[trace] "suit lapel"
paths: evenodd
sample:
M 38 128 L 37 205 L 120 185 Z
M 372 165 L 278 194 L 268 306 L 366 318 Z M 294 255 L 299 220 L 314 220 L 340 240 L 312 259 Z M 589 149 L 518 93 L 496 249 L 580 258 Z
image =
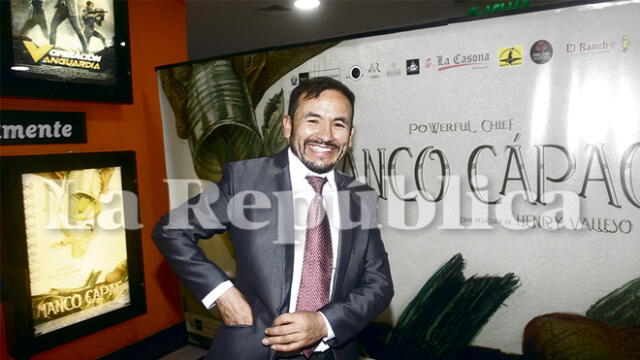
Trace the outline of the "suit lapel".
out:
M 277 230 L 281 234 L 278 234 L 276 246 L 277 257 L 273 259 L 280 259 L 282 280 L 280 281 L 281 287 L 279 294 L 280 298 L 274 300 L 273 307 L 276 311 L 277 315 L 288 311 L 292 280 L 293 273 L 294 251 L 294 228 L 293 197 L 288 162 L 288 148 L 285 149 L 274 156 L 274 163 L 278 171 L 275 177 L 275 184 L 274 189 L 279 194 L 277 199 L 278 209 L 277 217 L 278 221 Z
M 340 285 L 343 284 L 351 254 L 353 235 L 353 227 L 351 224 L 351 219 L 358 219 L 359 209 L 359 204 L 354 197 L 356 196 L 348 188 L 349 178 L 337 171 L 335 173 L 336 185 L 338 192 L 338 200 L 340 211 L 340 230 L 339 247 L 337 257 L 337 266 L 334 281 L 332 295 L 332 300 L 339 296 L 341 290 Z

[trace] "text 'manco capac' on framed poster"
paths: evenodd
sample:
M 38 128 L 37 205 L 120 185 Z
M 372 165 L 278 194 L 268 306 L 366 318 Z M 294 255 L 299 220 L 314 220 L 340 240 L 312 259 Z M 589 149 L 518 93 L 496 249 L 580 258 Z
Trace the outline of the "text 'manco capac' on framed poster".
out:
M 135 153 L 131 151 L 1 157 L 2 173 L 2 289 L 9 349 L 15 356 L 21 358 L 64 343 L 146 312 L 138 212 Z

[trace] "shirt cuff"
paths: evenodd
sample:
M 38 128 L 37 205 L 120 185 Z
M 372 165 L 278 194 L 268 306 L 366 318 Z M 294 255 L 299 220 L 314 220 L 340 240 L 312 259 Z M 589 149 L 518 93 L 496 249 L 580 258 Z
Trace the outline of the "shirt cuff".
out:
M 327 333 L 328 335 L 322 339 L 324 343 L 325 342 L 326 342 L 335 338 L 335 335 L 331 326 L 331 325 L 325 315 L 321 312 L 319 312 L 322 316 L 325 322 L 325 324 L 327 328 Z
M 224 293 L 228 290 L 233 287 L 233 283 L 229 280 L 223 282 L 216 287 L 208 294 L 201 300 L 206 309 L 210 309 L 214 307 L 217 300 Z

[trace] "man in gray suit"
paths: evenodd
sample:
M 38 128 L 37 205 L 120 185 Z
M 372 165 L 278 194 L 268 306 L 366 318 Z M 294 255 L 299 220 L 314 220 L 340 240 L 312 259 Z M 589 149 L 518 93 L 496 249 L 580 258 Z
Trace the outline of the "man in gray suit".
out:
M 291 94 L 288 114 L 282 117 L 284 132 L 290 146 L 274 156 L 229 163 L 224 168 L 222 181 L 207 187 L 202 193 L 163 217 L 153 232 L 154 241 L 188 289 L 208 307 L 217 306 L 224 323 L 215 337 L 206 359 L 326 359 L 357 359 L 356 335 L 387 307 L 394 293 L 388 260 L 377 226 L 376 195 L 372 189 L 333 169 L 351 146 L 354 95 L 345 85 L 331 78 L 315 78 L 300 83 Z M 233 283 L 222 270 L 206 258 L 196 241 L 227 230 L 235 248 L 237 275 Z

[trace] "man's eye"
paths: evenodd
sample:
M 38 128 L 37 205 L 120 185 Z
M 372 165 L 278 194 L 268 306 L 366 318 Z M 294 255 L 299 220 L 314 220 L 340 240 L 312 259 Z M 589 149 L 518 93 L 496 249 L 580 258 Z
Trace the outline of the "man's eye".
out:
M 347 125 L 341 122 L 337 122 L 333 124 L 335 125 L 334 126 L 341 128 L 345 128 L 346 126 Z
M 307 118 L 307 122 L 313 123 L 315 123 L 313 124 L 318 123 L 318 119 L 314 118 L 309 118 L 308 120 Z

